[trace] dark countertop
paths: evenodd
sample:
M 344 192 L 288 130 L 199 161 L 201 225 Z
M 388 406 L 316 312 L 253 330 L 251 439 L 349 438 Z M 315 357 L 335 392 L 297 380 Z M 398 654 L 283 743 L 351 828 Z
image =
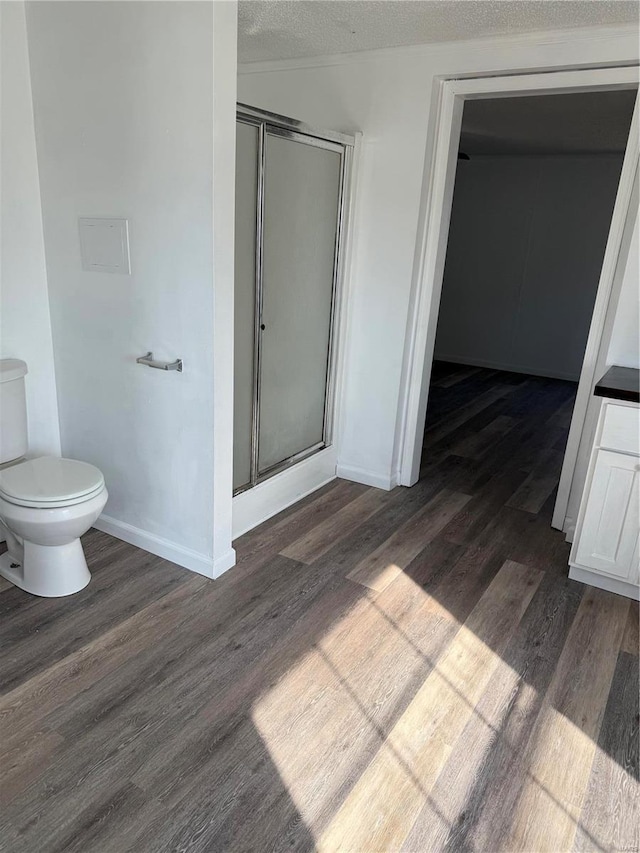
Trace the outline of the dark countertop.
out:
M 640 403 L 640 369 L 611 366 L 595 386 L 594 393 L 597 396 L 631 402 Z

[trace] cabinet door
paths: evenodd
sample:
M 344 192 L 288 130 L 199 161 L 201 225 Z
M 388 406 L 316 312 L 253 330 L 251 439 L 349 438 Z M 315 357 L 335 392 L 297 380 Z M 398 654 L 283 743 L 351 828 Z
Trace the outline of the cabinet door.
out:
M 622 580 L 634 582 L 638 575 L 638 541 L 640 529 L 639 472 L 640 466 L 638 457 L 605 450 L 597 450 L 590 488 L 586 500 L 585 511 L 576 552 L 576 562 L 584 567 L 593 569 Z

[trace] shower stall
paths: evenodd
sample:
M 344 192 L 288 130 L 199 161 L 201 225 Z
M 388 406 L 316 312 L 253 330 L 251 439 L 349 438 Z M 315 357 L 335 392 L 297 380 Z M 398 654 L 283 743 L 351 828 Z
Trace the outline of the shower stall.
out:
M 338 316 L 347 197 L 354 139 L 343 134 L 315 130 L 296 121 L 239 104 L 237 115 L 235 262 L 234 433 L 233 486 L 235 496 L 332 444 Z

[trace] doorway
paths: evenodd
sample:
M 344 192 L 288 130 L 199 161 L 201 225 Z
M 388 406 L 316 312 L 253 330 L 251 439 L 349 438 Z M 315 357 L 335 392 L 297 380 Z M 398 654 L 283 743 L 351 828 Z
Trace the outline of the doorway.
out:
M 401 400 L 398 438 L 399 480 L 404 485 L 412 485 L 419 478 L 423 435 L 428 406 L 429 390 L 440 308 L 447 304 L 441 300 L 448 238 L 455 241 L 455 235 L 449 231 L 456 167 L 469 166 L 474 161 L 457 159 L 465 104 L 480 100 L 549 95 L 559 96 L 593 91 L 623 93 L 629 106 L 636 99 L 637 69 L 605 69 L 461 81 L 439 80 L 439 106 L 431 131 L 431 158 L 427 160 L 422 231 L 415 273 L 415 291 L 405 355 L 405 383 Z M 602 269 L 587 319 L 586 348 L 579 372 L 579 382 L 573 414 L 554 519 L 554 526 L 564 527 L 568 499 L 591 394 L 608 343 L 605 339 L 617 301 L 616 270 L 625 259 L 620 257 L 629 223 L 638 153 L 636 126 L 637 107 L 628 137 L 615 204 L 602 264 Z M 528 352 L 526 337 L 516 323 L 511 329 L 500 328 L 503 348 Z M 497 244 L 505 255 L 514 249 L 504 238 L 504 231 L 498 227 Z M 486 342 L 499 356 L 496 337 L 488 332 Z M 459 327 L 455 333 L 441 336 L 450 347 L 460 333 Z M 528 373 L 534 365 L 513 362 L 509 369 L 525 368 Z M 486 363 L 483 369 L 495 369 L 506 365 Z M 476 354 L 475 369 L 482 369 L 481 358 Z M 519 297 L 528 295 L 520 280 Z M 480 286 L 474 296 L 483 305 Z M 468 352 L 460 359 L 473 361 Z M 481 319 L 475 310 L 471 321 Z M 460 299 L 450 300 L 460 308 Z M 441 347 L 440 355 L 447 355 Z

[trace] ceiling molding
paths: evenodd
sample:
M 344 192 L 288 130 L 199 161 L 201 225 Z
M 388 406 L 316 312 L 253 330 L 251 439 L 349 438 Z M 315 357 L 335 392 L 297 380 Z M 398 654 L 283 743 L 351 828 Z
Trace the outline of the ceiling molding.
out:
M 561 45 L 578 41 L 583 43 L 622 40 L 630 40 L 635 58 L 633 65 L 637 63 L 640 50 L 638 27 L 634 24 L 591 26 L 572 29 L 560 29 L 495 36 L 462 41 L 439 42 L 365 50 L 356 52 L 244 63 L 238 63 L 238 74 L 254 74 L 335 66 L 411 57 L 449 55 L 470 50 L 482 52 L 498 49 Z

